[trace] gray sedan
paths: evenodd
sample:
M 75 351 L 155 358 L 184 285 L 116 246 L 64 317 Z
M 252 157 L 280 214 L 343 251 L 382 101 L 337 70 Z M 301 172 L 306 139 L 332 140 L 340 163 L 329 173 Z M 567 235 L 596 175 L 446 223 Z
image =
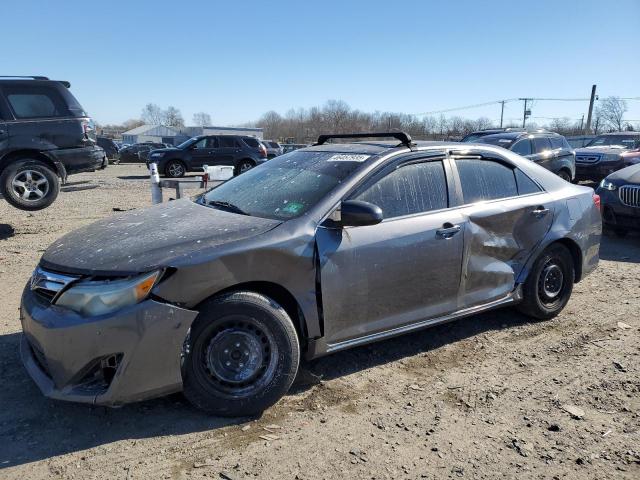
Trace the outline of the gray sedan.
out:
M 302 355 L 313 358 L 511 304 L 535 319 L 548 319 L 558 314 L 568 302 L 574 284 L 597 267 L 601 227 L 599 199 L 590 188 L 569 184 L 549 171 L 509 151 L 490 145 L 411 141 L 407 134 L 391 133 L 395 141 L 370 140 L 359 143 L 326 143 L 330 136 L 320 138 L 317 145 L 279 156 L 191 200 L 184 199 L 107 218 L 68 234 L 49 247 L 25 289 L 20 309 L 24 333 L 21 350 L 24 365 L 44 394 L 52 398 L 104 405 L 118 405 L 182 390 L 193 404 L 212 414 L 232 416 L 258 413 L 276 402 L 291 387 Z

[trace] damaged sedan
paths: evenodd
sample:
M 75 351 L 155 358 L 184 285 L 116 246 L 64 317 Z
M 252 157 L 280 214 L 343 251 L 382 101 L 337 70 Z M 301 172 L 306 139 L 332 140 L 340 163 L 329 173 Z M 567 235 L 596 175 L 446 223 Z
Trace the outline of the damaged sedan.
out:
M 279 156 L 198 196 L 113 216 L 67 234 L 46 250 L 22 296 L 22 358 L 28 372 L 45 395 L 57 399 L 112 406 L 180 391 L 196 406 L 212 414 L 230 416 L 257 414 L 276 402 L 290 389 L 302 357 L 309 359 L 504 306 L 515 306 L 534 319 L 551 319 L 566 306 L 574 285 L 597 267 L 601 227 L 599 197 L 589 188 L 567 183 L 549 171 L 509 151 L 491 145 L 412 141 L 406 133 L 321 135 L 316 145 Z M 331 143 L 332 137 L 362 139 L 356 143 Z

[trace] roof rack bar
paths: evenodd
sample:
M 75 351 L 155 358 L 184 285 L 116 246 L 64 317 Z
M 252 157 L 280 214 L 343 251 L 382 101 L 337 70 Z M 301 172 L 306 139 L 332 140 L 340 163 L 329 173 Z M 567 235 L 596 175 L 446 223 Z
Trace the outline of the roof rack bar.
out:
M 413 146 L 412 140 L 409 134 L 405 132 L 374 132 L 368 133 L 365 132 L 361 133 L 337 134 L 324 134 L 319 136 L 316 145 L 321 145 L 325 144 L 327 140 L 334 138 L 395 138 L 407 147 L 412 148 Z
M 37 80 L 49 80 L 49 78 L 44 76 L 30 76 L 26 75 L 8 76 L 0 75 L 0 78 L 17 78 L 15 79 L 25 78 Z

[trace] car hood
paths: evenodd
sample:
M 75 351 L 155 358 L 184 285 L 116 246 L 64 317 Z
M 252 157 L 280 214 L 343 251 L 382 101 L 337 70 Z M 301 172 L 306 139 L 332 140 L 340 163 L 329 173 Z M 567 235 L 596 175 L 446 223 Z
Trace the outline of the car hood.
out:
M 281 221 L 237 214 L 208 207 L 184 199 L 129 212 L 104 219 L 76 230 L 64 236 L 50 246 L 42 256 L 41 266 L 46 269 L 73 274 L 114 275 L 129 275 L 175 264 L 196 263 L 200 260 L 199 254 L 206 250 L 262 234 L 278 226 Z
M 609 175 L 607 179 L 616 183 L 617 184 L 633 184 L 640 185 L 640 164 L 636 164 L 622 169 L 615 172 Z
M 575 154 L 591 154 L 595 153 L 604 154 L 620 154 L 629 150 L 624 148 L 619 147 L 603 146 L 594 146 L 592 147 L 586 147 L 575 149 Z

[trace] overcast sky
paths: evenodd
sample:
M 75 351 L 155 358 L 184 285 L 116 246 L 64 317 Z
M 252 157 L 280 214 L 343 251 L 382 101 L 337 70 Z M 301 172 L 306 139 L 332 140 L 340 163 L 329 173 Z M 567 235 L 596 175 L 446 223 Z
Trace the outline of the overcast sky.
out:
M 593 83 L 597 83 L 599 96 L 640 97 L 640 0 L 508 1 L 324 1 L 254 2 L 228 1 L 80 1 L 2 0 L 1 74 L 37 74 L 71 81 L 73 93 L 99 123 L 114 123 L 137 117 L 147 102 L 179 107 L 188 125 L 194 112 L 209 112 L 215 125 L 230 125 L 255 120 L 268 109 L 284 113 L 291 108 L 321 105 L 328 99 L 341 99 L 358 110 L 420 113 L 517 97 L 588 98 Z M 587 102 L 537 102 L 531 108 L 535 122 L 546 123 L 534 117 L 580 117 L 587 109 Z M 474 118 L 482 115 L 499 121 L 499 104 L 449 113 Z M 505 119 L 522 119 L 522 102 L 507 103 Z M 640 120 L 640 101 L 629 101 L 628 119 Z

